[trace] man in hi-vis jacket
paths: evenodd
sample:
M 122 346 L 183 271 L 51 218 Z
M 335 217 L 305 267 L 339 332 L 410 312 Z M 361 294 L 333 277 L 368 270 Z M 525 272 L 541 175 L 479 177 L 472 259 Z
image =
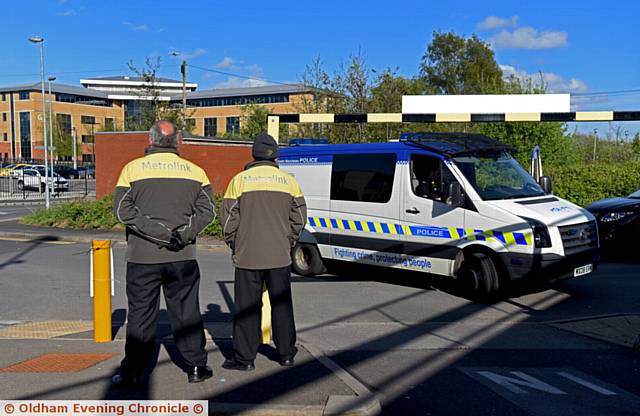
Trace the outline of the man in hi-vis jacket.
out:
M 223 199 L 221 214 L 225 242 L 231 247 L 235 268 L 233 336 L 234 357 L 223 362 L 223 368 L 235 370 L 250 371 L 254 369 L 254 362 L 260 342 L 261 305 L 263 282 L 267 285 L 272 311 L 272 325 L 274 341 L 280 357 L 279 361 L 282 366 L 292 366 L 294 362 L 296 336 L 290 282 L 291 249 L 297 240 L 307 221 L 306 204 L 299 186 L 294 177 L 280 170 L 275 162 L 279 153 L 278 145 L 271 136 L 263 133 L 257 136 L 252 149 L 254 161 L 248 164 L 243 172 L 236 175 L 229 184 Z
M 206 364 L 205 337 L 198 297 L 200 274 L 196 256 L 195 240 L 198 233 L 214 220 L 215 212 L 209 179 L 203 169 L 178 155 L 178 131 L 170 121 L 157 121 L 151 129 L 145 156 L 132 161 L 123 168 L 116 187 L 114 199 L 114 212 L 118 219 L 126 225 L 127 244 L 126 257 L 126 288 L 128 303 L 125 354 L 119 373 L 112 378 L 113 384 L 127 388 L 139 386 L 144 371 L 154 353 L 161 286 L 163 290 L 175 342 L 188 368 L 188 382 L 200 382 L 212 376 L 212 371 Z

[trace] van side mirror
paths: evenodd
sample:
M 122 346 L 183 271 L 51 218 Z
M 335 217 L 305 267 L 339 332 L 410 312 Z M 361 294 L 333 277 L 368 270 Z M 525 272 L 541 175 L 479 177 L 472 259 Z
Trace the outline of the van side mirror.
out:
M 550 177 L 546 176 L 541 176 L 539 179 L 539 184 L 545 193 L 546 194 L 551 194 L 552 192 L 552 182 Z
M 463 207 L 465 204 L 465 196 L 462 189 L 461 184 L 457 182 L 453 182 L 449 184 L 447 204 L 456 207 Z

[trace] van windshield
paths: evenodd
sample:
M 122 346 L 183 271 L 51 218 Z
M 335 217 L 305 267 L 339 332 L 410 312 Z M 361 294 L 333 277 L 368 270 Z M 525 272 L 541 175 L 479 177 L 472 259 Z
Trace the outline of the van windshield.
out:
M 491 152 L 458 157 L 452 159 L 483 200 L 492 200 L 511 199 L 540 196 L 544 195 L 544 191 L 535 181 L 520 165 L 512 156 L 505 152 L 495 153 Z

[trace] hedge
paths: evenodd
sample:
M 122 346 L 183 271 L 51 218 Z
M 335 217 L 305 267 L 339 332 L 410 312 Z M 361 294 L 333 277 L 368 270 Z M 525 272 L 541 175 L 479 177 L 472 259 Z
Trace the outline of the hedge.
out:
M 555 195 L 562 198 L 583 206 L 604 198 L 619 197 L 628 195 L 640 188 L 640 161 L 630 161 L 622 163 L 610 163 L 600 162 L 580 164 L 547 166 L 543 166 L 543 173 L 551 177 Z
M 42 209 L 38 210 L 33 213 L 22 218 L 22 222 L 26 224 L 44 226 L 64 228 L 100 230 L 123 230 L 124 226 L 118 221 L 112 211 L 113 196 L 109 195 L 97 201 L 74 201 L 51 207 L 49 210 Z M 208 226 L 203 232 L 202 235 L 214 236 L 220 238 L 222 234 L 218 215 L 213 223 Z M 215 195 L 215 204 L 218 212 L 221 202 L 221 195 Z

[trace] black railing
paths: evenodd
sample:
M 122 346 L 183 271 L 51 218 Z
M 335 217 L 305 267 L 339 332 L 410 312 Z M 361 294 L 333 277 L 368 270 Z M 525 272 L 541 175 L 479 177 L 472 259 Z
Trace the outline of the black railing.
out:
M 0 161 L 0 203 L 18 203 L 28 201 L 45 201 L 45 183 L 46 183 L 44 166 L 36 161 L 14 161 L 10 163 L 6 161 Z M 95 197 L 95 170 L 91 164 L 77 163 L 77 169 L 73 169 L 73 162 L 56 162 L 53 169 L 54 173 L 53 177 L 49 176 L 48 182 L 52 201 Z

